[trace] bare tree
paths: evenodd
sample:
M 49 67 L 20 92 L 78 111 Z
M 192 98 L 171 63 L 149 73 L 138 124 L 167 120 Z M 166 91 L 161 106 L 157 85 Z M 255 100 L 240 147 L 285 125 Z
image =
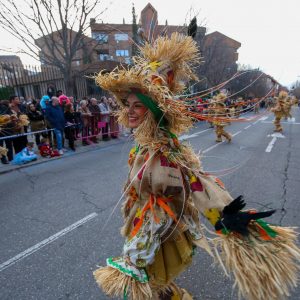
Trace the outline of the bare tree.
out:
M 1 7 L 0 14 L 0 26 L 23 43 L 23 47 L 17 52 L 26 54 L 39 61 L 42 53 L 43 63 L 59 68 L 64 76 L 66 91 L 70 96 L 74 90 L 74 78 L 72 74 L 75 61 L 84 60 L 85 63 L 89 61 L 89 57 L 95 46 L 95 40 L 89 38 L 85 35 L 90 25 L 89 19 L 92 14 L 95 20 L 107 9 L 99 10 L 100 0 L 24 0 L 17 4 L 17 1 L 11 0 L 0 0 Z M 81 50 L 83 54 L 79 58 L 78 54 Z M 100 13 L 95 13 L 98 9 Z

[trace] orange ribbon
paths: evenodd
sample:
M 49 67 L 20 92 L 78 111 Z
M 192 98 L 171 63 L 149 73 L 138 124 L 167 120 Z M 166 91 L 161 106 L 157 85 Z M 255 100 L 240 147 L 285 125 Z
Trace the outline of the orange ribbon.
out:
M 144 221 L 145 215 L 148 210 L 151 210 L 152 214 L 153 214 L 154 220 L 157 224 L 160 221 L 158 217 L 155 212 L 154 205 L 156 204 L 162 208 L 176 223 L 177 219 L 175 214 L 172 210 L 168 204 L 168 202 L 172 201 L 172 199 L 159 197 L 155 199 L 155 195 L 150 194 L 150 198 L 146 205 L 144 207 L 142 211 L 141 216 L 139 220 L 134 227 L 131 233 L 131 238 L 132 238 L 138 233 L 141 228 Z

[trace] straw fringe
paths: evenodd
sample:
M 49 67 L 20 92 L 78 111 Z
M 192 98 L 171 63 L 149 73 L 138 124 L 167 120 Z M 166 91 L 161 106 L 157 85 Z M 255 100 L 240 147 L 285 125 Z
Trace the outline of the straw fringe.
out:
M 148 283 L 141 283 L 137 281 L 131 277 L 125 274 L 114 268 L 109 266 L 105 267 L 101 267 L 94 272 L 94 277 L 96 281 L 99 286 L 104 292 L 106 294 L 111 297 L 124 297 L 124 291 L 127 291 L 129 298 L 127 299 L 138 300 L 143 300 L 152 299 L 152 292 L 150 287 Z
M 219 237 L 214 240 L 214 245 L 217 256 L 222 267 L 225 267 L 227 271 L 233 273 L 235 280 L 234 287 L 238 288 L 239 295 L 249 300 L 274 300 L 283 299 L 290 295 L 289 290 L 297 286 L 297 273 L 299 269 L 300 251 L 296 244 L 297 234 L 293 228 L 269 226 L 279 234 L 270 241 L 264 241 L 259 238 L 255 229 L 252 224 L 250 227 L 250 234 L 248 239 L 242 239 L 238 236 L 232 233 L 226 236 Z

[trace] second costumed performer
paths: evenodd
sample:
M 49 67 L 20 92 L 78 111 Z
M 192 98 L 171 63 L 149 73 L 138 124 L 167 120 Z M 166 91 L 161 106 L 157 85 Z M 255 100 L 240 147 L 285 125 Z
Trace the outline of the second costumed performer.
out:
M 212 118 L 215 128 L 216 138 L 216 142 L 222 142 L 222 135 L 226 138 L 228 142 L 231 142 L 232 138 L 231 134 L 227 132 L 226 132 L 224 128 L 228 125 L 229 125 L 229 122 L 223 120 L 227 118 L 230 118 L 230 114 L 229 110 L 224 103 L 226 99 L 227 98 L 225 94 L 221 93 L 216 96 L 214 100 L 212 109 L 214 112 L 214 117 Z
M 174 95 L 182 92 L 185 87 L 183 83 L 195 78 L 193 68 L 199 61 L 199 52 L 194 41 L 189 37 L 174 33 L 171 38 L 160 37 L 152 44 L 147 43 L 140 51 L 140 56 L 134 58 L 135 64 L 129 69 L 117 69 L 110 73 L 100 73 L 95 80 L 104 89 L 113 93 L 120 105 L 119 122 L 128 127 L 133 128 L 136 145 L 129 153 L 129 174 L 125 189 L 126 198 L 123 204 L 124 225 L 121 231 L 125 239 L 123 251 L 107 259 L 105 267 L 101 267 L 94 272 L 94 276 L 101 289 L 108 295 L 115 298 L 142 300 L 147 299 L 193 299 L 189 293 L 175 285 L 173 280 L 191 265 L 195 246 L 207 250 L 210 254 L 217 253 L 221 265 L 233 274 L 240 294 L 247 299 L 278 299 L 289 294 L 289 288 L 296 285 L 298 263 L 300 252 L 295 243 L 296 235 L 293 229 L 268 225 L 262 218 L 270 216 L 274 211 L 258 212 L 251 210 L 242 210 L 246 206 L 241 196 L 233 200 L 220 180 L 205 173 L 202 169 L 198 158 L 190 147 L 178 141 L 177 135 L 192 127 L 193 121 L 183 103 L 174 99 Z M 200 219 L 204 215 L 216 230 L 216 237 L 208 242 Z

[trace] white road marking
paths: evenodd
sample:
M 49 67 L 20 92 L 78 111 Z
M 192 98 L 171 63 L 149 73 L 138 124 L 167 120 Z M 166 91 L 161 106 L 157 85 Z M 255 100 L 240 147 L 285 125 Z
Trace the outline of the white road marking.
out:
M 268 116 L 264 116 L 260 118 L 259 121 L 264 121 L 268 119 Z
M 206 153 L 215 148 L 221 144 L 222 144 L 226 141 L 221 141 L 223 142 L 220 142 L 202 151 L 202 153 Z M 232 133 L 232 137 L 236 136 L 237 135 L 243 131 L 239 131 L 237 132 L 233 134 Z
M 204 150 L 202 153 L 206 153 L 218 146 L 223 143 L 225 142 L 223 141 L 221 142 L 220 142 Z
M 268 145 L 265 151 L 266 152 L 268 153 L 271 152 L 274 145 L 277 139 L 276 137 L 273 137 L 269 144 Z
M 275 133 L 271 135 L 268 135 L 268 137 L 271 136 L 272 138 L 272 139 L 268 145 L 265 151 L 265 152 L 270 153 L 272 150 L 277 139 L 278 138 L 285 138 L 285 136 L 280 133 Z
M 244 128 L 246 130 L 252 126 L 252 124 L 248 125 L 248 126 Z
M 237 135 L 243 131 L 239 131 L 237 132 L 233 134 L 232 133 L 232 137 L 236 136 Z
M 260 123 L 260 119 L 256 121 L 252 124 L 254 125 L 258 123 L 259 121 Z
M 202 133 L 203 133 L 212 129 L 210 128 L 203 130 L 202 131 L 191 134 L 192 135 L 185 134 L 179 137 L 179 139 L 180 141 L 185 140 L 187 139 L 196 137 Z
M 45 246 L 51 243 L 59 238 L 75 229 L 85 223 L 96 217 L 98 214 L 94 212 L 94 213 L 91 214 L 71 225 L 62 230 L 46 239 L 31 247 L 12 258 L 1 264 L 0 265 L 0 272 L 11 266 L 17 262 L 20 261 L 30 255 L 39 250 Z

